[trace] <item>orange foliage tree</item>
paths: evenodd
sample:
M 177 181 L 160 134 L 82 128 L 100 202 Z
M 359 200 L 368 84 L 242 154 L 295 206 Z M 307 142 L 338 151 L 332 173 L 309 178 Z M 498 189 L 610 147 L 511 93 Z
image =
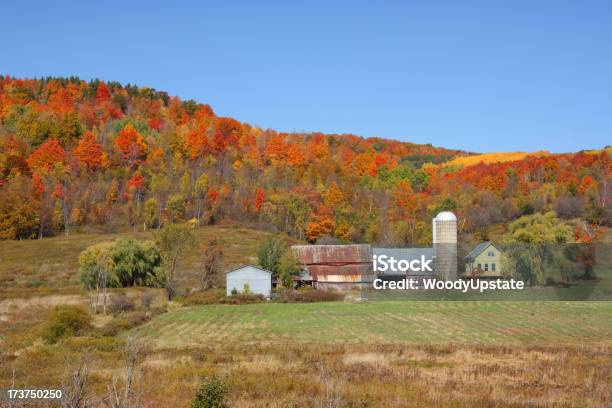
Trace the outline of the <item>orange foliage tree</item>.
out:
M 134 128 L 132 124 L 127 124 L 119 133 L 117 138 L 115 140 L 115 148 L 123 160 L 127 161 L 132 166 L 141 160 L 145 158 L 147 151 L 147 146 L 142 135 Z
M 47 140 L 42 144 L 31 154 L 27 160 L 29 166 L 33 169 L 39 169 L 50 170 L 58 163 L 66 163 L 66 153 L 64 149 L 57 139 L 52 138 Z
M 97 142 L 94 135 L 91 131 L 87 131 L 81 139 L 73 152 L 73 155 L 78 162 L 84 165 L 91 170 L 96 170 L 106 161 L 101 147 Z

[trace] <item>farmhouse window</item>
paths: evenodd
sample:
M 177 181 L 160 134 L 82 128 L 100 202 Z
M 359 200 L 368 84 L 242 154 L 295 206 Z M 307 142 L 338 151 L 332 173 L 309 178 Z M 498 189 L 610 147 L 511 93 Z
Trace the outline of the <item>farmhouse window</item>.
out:
M 491 269 L 494 273 L 496 270 L 496 265 L 497 264 L 493 263 L 491 265 Z
M 489 251 L 488 254 L 489 257 L 493 257 L 495 255 L 494 252 L 495 251 Z
M 488 271 L 489 269 L 489 264 L 487 263 L 485 263 L 485 269 L 483 270 Z
M 482 269 L 482 267 L 481 263 L 478 263 L 477 268 L 478 269 Z

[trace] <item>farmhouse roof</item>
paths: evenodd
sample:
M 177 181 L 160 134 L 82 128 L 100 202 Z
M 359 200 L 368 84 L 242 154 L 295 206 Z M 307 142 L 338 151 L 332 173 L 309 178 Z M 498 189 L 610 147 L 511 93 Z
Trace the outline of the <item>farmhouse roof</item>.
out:
M 479 244 L 470 252 L 466 255 L 464 259 L 468 259 L 469 258 L 473 259 L 480 255 L 483 252 L 490 246 L 494 246 L 491 242 L 487 241 Z
M 272 274 L 272 272 L 257 266 L 250 264 L 243 264 L 243 265 L 236 267 L 226 272 L 226 274 L 232 273 L 233 272 L 247 267 L 251 267 L 270 274 L 271 276 Z

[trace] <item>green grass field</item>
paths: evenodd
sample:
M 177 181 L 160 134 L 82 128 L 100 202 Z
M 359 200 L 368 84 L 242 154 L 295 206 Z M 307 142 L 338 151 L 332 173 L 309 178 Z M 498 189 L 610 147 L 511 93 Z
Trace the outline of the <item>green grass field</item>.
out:
M 379 343 L 425 343 L 506 344 L 510 345 L 529 344 L 583 344 L 609 344 L 612 339 L 612 302 L 499 302 L 485 301 L 463 302 L 381 302 L 355 304 L 335 302 L 306 304 L 284 304 L 220 305 L 192 307 L 161 315 L 133 333 L 150 341 L 158 347 L 176 348 L 221 342 L 235 342 Z
M 80 291 L 78 271 L 78 259 L 80 252 L 90 245 L 107 240 L 123 239 L 154 240 L 153 232 L 126 232 L 115 234 L 78 234 L 48 238 L 41 240 L 0 241 L 0 299 L 48 294 L 73 293 Z M 216 237 L 224 241 L 224 267 L 226 268 L 245 263 L 253 263 L 257 261 L 255 255 L 260 242 L 274 234 L 247 228 L 212 226 L 197 229 L 197 235 L 200 246 L 205 240 Z M 197 275 L 201 252 L 199 248 L 195 247 L 187 252 L 180 260 L 178 267 L 182 287 L 196 287 L 198 283 Z

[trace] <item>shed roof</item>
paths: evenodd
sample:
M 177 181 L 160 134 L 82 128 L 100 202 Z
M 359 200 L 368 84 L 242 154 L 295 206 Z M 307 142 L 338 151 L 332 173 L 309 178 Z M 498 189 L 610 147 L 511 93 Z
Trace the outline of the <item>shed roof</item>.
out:
M 234 268 L 226 272 L 226 274 L 230 274 L 231 273 L 247 267 L 251 267 L 267 273 L 271 275 L 272 275 L 272 272 L 257 266 L 250 264 L 246 264 Z

